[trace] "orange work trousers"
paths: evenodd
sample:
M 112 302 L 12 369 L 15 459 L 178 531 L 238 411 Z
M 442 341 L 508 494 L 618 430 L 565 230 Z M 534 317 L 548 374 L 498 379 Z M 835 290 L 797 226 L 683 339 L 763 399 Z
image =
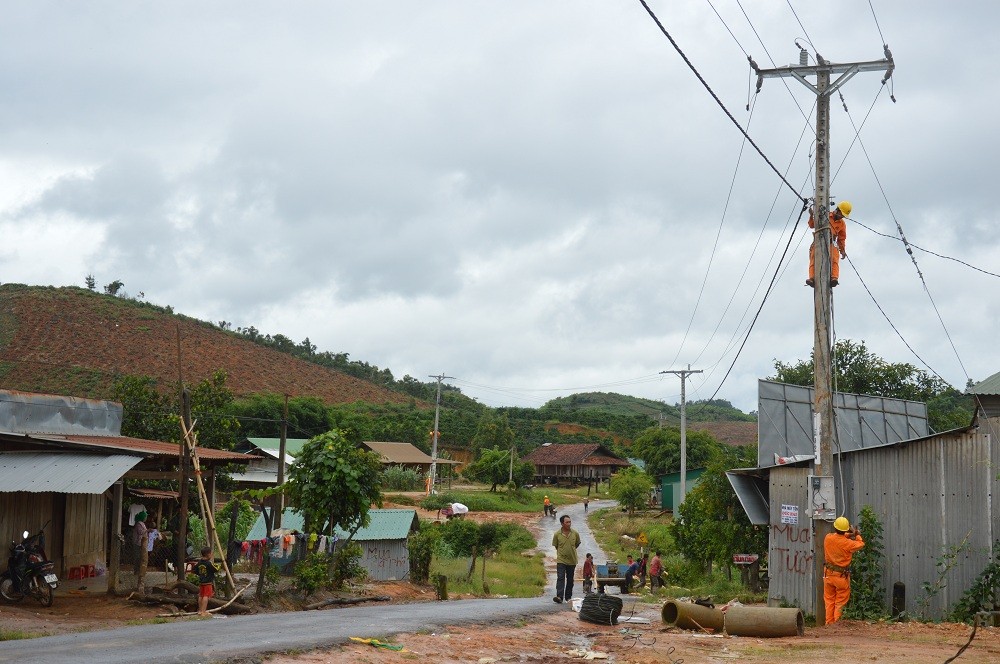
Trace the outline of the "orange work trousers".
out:
M 831 244 L 830 250 L 831 262 L 831 279 L 839 280 L 839 267 L 840 253 L 836 244 Z M 814 271 L 815 261 L 814 256 L 815 250 L 815 246 L 811 244 L 809 254 L 809 278 L 814 280 Z
M 824 579 L 824 594 L 826 617 L 826 624 L 832 624 L 840 619 L 843 610 L 850 598 L 850 577 L 840 573 L 827 570 Z

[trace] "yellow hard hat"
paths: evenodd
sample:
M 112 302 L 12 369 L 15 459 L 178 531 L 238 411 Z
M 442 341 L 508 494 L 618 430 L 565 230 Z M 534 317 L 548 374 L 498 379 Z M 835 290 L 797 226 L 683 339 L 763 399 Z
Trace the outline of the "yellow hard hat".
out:
M 841 212 L 844 216 L 850 216 L 852 210 L 852 206 L 850 202 L 846 201 L 842 201 L 836 206 Z
M 543 497 L 546 499 L 549 497 L 546 495 Z
M 835 530 L 842 532 L 847 532 L 850 528 L 850 523 L 846 517 L 841 516 L 837 518 L 834 522 L 833 526 Z

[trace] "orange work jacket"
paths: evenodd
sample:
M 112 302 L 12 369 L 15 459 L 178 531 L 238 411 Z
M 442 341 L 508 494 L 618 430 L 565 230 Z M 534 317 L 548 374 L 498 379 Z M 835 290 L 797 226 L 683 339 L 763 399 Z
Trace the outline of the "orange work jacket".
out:
M 839 219 L 835 219 L 834 211 L 829 213 L 831 233 L 831 243 L 836 244 L 841 253 L 846 254 L 846 223 L 843 218 Z M 809 228 L 815 228 L 814 219 L 811 212 L 808 222 Z
M 863 539 L 859 533 L 855 539 L 851 539 L 844 535 L 836 532 L 826 535 L 824 542 L 824 555 L 826 563 L 830 563 L 839 567 L 846 568 L 850 566 L 855 551 L 859 550 L 865 546 Z

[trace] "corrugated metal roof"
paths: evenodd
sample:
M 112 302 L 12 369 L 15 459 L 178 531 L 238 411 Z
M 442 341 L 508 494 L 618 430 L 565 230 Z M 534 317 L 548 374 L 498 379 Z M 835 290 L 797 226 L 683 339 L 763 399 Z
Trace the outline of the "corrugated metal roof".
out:
M 15 492 L 20 491 L 38 493 L 46 492 L 82 494 L 101 494 L 142 460 L 141 456 L 91 454 L 72 452 L 1 452 L 0 457 L 0 492 Z
M 179 456 L 180 444 L 163 441 L 157 441 L 119 436 L 71 435 L 64 435 L 34 434 L 29 437 L 34 440 L 54 442 L 66 442 L 101 448 L 135 452 L 148 456 L 173 458 Z M 198 457 L 202 462 L 211 461 L 241 463 L 246 463 L 258 457 L 241 453 L 198 446 Z
M 983 395 L 1000 395 L 1000 372 L 993 375 L 976 384 L 968 390 L 969 393 Z
M 373 509 L 369 511 L 370 522 L 368 527 L 359 529 L 352 541 L 398 540 L 406 538 L 413 529 L 419 529 L 419 523 L 415 510 L 407 509 Z M 291 508 L 286 508 L 282 514 L 282 529 L 302 531 L 304 526 L 304 517 L 298 512 Z M 263 515 L 260 515 L 247 536 L 247 540 L 262 539 L 267 536 Z M 335 533 L 341 538 L 345 538 L 350 534 L 335 527 Z
M 432 463 L 432 458 L 428 455 L 409 443 L 399 442 L 365 441 L 362 444 L 381 456 L 384 463 L 413 464 L 428 464 Z
M 277 459 L 280 449 L 280 438 L 247 438 L 246 440 L 269 456 Z M 294 457 L 298 455 L 304 446 L 311 439 L 286 438 L 285 455 L 286 453 L 286 461 L 290 463 L 294 461 Z
M 67 396 L 24 392 L 0 389 L 0 429 L 20 433 L 33 433 L 92 434 L 115 435 L 120 433 L 123 409 L 122 405 L 116 402 Z

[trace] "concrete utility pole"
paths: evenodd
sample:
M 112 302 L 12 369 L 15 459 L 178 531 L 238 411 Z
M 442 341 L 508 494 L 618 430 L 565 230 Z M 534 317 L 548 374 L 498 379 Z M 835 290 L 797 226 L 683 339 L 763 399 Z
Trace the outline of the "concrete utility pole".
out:
M 287 450 L 287 438 L 288 406 L 289 396 L 286 392 L 284 396 L 283 417 L 280 428 L 277 486 L 282 487 L 285 482 L 285 458 Z M 284 504 L 284 497 L 283 493 L 274 497 L 274 508 L 275 514 L 272 520 L 272 529 L 276 529 L 281 528 Z
M 433 494 L 435 490 L 437 463 L 437 448 L 439 433 L 439 416 L 441 397 L 442 381 L 445 379 L 453 379 L 454 377 L 447 376 L 443 374 L 428 376 L 437 380 L 437 387 L 435 405 L 435 414 L 434 425 L 432 435 L 432 452 L 430 493 Z
M 662 374 L 671 373 L 680 376 L 681 380 L 681 423 L 680 427 L 681 435 L 680 483 L 681 491 L 680 490 L 681 497 L 679 502 L 683 502 L 686 496 L 686 475 L 687 469 L 686 454 L 686 377 L 691 374 L 702 373 L 704 370 L 691 370 L 689 363 L 687 370 L 667 370 L 659 372 Z
M 832 530 L 831 521 L 837 514 L 833 484 L 832 447 L 834 416 L 830 323 L 832 299 L 831 276 L 831 231 L 829 222 L 830 180 L 829 153 L 830 131 L 830 97 L 858 72 L 885 71 L 883 85 L 891 77 L 894 67 L 891 52 L 884 46 L 885 60 L 833 64 L 816 53 L 816 65 L 808 65 L 808 52 L 800 47 L 800 65 L 763 70 L 750 61 L 758 75 L 757 92 L 761 89 L 764 78 L 791 76 L 813 91 L 817 98 L 816 123 L 816 165 L 815 204 L 812 212 L 815 226 L 813 245 L 815 269 L 814 283 L 814 417 L 819 423 L 812 477 L 808 489 L 808 505 L 812 507 L 814 568 L 816 593 L 816 625 L 825 625 L 823 581 L 824 563 L 823 540 Z M 814 499 L 818 494 L 826 498 L 818 510 Z M 807 80 L 810 76 L 816 76 L 815 86 Z M 841 75 L 831 83 L 831 76 L 835 74 Z

